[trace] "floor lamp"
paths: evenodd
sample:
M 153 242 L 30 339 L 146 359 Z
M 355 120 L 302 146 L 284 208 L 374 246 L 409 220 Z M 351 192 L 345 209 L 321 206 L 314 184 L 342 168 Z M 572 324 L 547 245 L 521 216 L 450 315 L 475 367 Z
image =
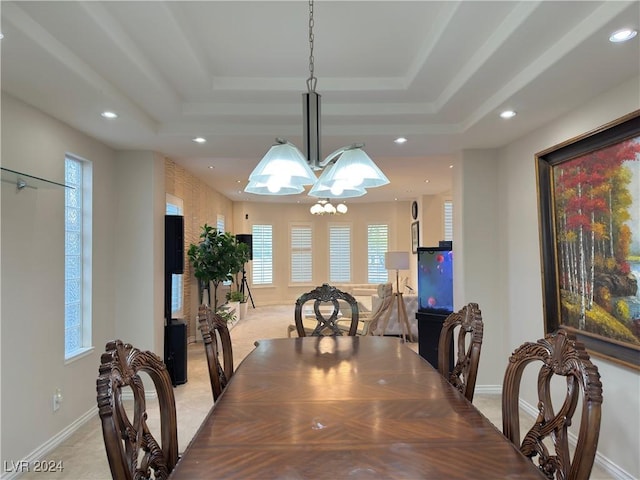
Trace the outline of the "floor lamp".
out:
M 408 320 L 405 304 L 403 299 L 403 295 L 399 288 L 399 270 L 409 270 L 409 252 L 399 251 L 390 251 L 385 253 L 385 268 L 388 270 L 396 270 L 396 290 L 395 295 L 397 304 L 398 322 L 402 329 L 402 335 L 404 342 L 408 336 L 409 341 L 413 342 L 413 338 Z

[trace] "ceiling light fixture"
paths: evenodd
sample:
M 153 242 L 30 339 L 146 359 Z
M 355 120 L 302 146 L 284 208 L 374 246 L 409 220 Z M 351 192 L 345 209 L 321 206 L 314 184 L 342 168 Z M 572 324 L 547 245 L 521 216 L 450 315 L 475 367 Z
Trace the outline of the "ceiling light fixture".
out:
M 506 110 L 500 113 L 500 117 L 504 119 L 509 119 L 515 117 L 517 113 L 515 111 L 511 110 Z
M 201 137 L 197 137 L 192 139 L 193 142 L 201 144 L 206 143 L 207 140 L 205 138 Z
M 105 118 L 112 119 L 118 118 L 118 114 L 114 112 L 110 111 L 105 111 L 101 113 L 101 116 Z
M 307 195 L 328 198 L 346 198 L 360 196 L 366 194 L 366 189 L 388 184 L 389 180 L 364 151 L 364 144 L 359 143 L 338 149 L 322 160 L 320 153 L 320 96 L 316 91 L 317 79 L 314 75 L 314 9 L 314 2 L 309 0 L 309 44 L 310 48 L 309 63 L 310 76 L 307 80 L 307 92 L 303 94 L 303 133 L 306 158 L 296 146 L 286 140 L 278 138 L 249 176 L 249 182 L 244 192 L 268 195 L 285 195 L 302 193 L 306 185 L 314 185 Z M 318 179 L 314 171 L 324 170 Z
M 336 206 L 332 205 L 329 199 L 318 200 L 317 204 L 313 204 L 310 209 L 310 213 L 315 215 L 334 214 L 346 214 L 348 210 L 347 204 L 340 203 Z
M 402 144 L 407 142 L 407 139 L 404 137 L 399 137 L 394 140 L 394 142 L 397 144 Z
M 611 34 L 608 41 L 615 43 L 619 43 L 627 41 L 633 38 L 637 35 L 637 31 L 629 28 L 625 28 L 616 31 Z

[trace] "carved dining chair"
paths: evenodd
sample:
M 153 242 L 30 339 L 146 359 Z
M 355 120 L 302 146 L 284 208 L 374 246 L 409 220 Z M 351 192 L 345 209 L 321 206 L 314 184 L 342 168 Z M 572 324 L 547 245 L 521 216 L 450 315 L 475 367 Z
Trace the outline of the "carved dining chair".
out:
M 438 369 L 441 374 L 471 402 L 473 398 L 483 337 L 483 322 L 481 312 L 477 303 L 469 303 L 460 310 L 449 315 L 444 321 L 439 339 L 438 352 Z M 456 330 L 457 336 L 455 362 L 451 366 L 452 351 Z
M 559 330 L 534 343 L 527 342 L 515 350 L 509 359 L 504 379 L 502 401 L 503 434 L 526 456 L 532 459 L 537 455 L 539 468 L 548 479 L 585 480 L 589 478 L 596 452 L 601 421 L 602 385 L 597 367 L 593 365 L 583 345 L 565 330 Z M 519 390 L 522 376 L 526 366 L 533 362 L 542 362 L 537 377 L 538 403 L 538 415 L 534 423 L 521 440 L 519 414 Z M 577 442 L 573 456 L 569 453 L 568 430 L 580 398 L 582 398 L 581 414 Z M 564 378 L 566 389 L 561 403 L 552 402 L 552 398 L 558 400 L 558 392 L 552 392 L 552 381 L 557 388 L 557 380 Z M 554 407 L 558 403 L 561 407 L 556 411 Z
M 294 312 L 295 322 L 295 329 L 300 337 L 309 336 L 346 335 L 355 336 L 358 327 L 359 317 L 359 311 L 356 299 L 351 295 L 325 283 L 311 291 L 302 295 L 297 299 Z M 350 308 L 350 322 L 346 328 L 338 326 L 338 319 L 340 312 L 340 300 L 344 301 Z M 307 302 L 313 302 L 313 314 L 304 315 L 304 307 Z M 291 325 L 288 334 L 293 330 Z
M 198 315 L 199 327 L 202 334 L 208 366 L 210 380 L 214 403 L 226 387 L 234 372 L 232 344 L 229 330 L 225 321 L 221 316 L 213 312 L 209 306 L 204 304 L 199 307 Z M 222 362 L 221 364 L 219 353 L 222 349 Z
M 359 312 L 359 317 L 358 326 L 356 331 L 356 335 L 373 335 L 377 333 L 376 331 L 380 325 L 386 325 L 393 310 L 395 295 L 394 297 L 393 286 L 391 283 L 378 284 L 377 290 L 377 294 L 380 300 L 375 309 L 371 312 Z M 345 333 L 350 328 L 351 318 L 339 318 L 338 325 Z M 383 335 L 383 330 L 378 334 Z
M 177 426 L 175 400 L 170 376 L 162 360 L 152 352 L 141 351 L 129 344 L 124 344 L 120 339 L 107 343 L 106 352 L 102 354 L 97 383 L 97 403 L 102 426 L 104 441 L 111 473 L 114 480 L 128 480 L 144 478 L 166 479 L 174 468 L 178 460 Z M 145 372 L 152 379 L 158 397 L 160 416 L 160 443 L 152 435 L 148 427 L 145 394 L 143 382 L 139 372 Z M 133 392 L 133 419 L 128 415 L 123 402 L 123 389 Z

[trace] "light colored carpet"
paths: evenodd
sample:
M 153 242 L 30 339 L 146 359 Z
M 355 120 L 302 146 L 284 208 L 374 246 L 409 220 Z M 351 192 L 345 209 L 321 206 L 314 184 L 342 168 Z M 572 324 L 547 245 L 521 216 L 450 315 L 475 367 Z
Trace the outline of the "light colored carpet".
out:
M 64 471 L 55 473 L 28 473 L 21 477 L 27 479 L 60 479 L 81 480 L 102 479 L 107 480 L 111 478 L 102 436 L 102 431 L 98 414 L 84 425 L 59 446 L 45 456 L 48 460 L 63 461 Z M 188 345 L 188 380 L 186 384 L 178 386 L 174 389 L 177 410 L 179 451 L 183 452 L 213 404 L 203 344 L 199 342 Z M 235 368 L 254 348 L 254 342 L 261 339 L 286 337 L 287 326 L 293 322 L 293 305 L 258 307 L 254 309 L 249 305 L 247 317 L 234 325 L 231 331 Z M 501 401 L 499 395 L 475 394 L 474 403 L 491 422 L 501 430 Z M 151 400 L 147 402 L 152 432 L 157 423 L 157 401 Z M 613 478 L 595 466 L 591 480 L 608 480 Z M 417 343 L 406 343 L 407 347 L 417 352 Z M 95 388 L 95 383 L 86 388 Z

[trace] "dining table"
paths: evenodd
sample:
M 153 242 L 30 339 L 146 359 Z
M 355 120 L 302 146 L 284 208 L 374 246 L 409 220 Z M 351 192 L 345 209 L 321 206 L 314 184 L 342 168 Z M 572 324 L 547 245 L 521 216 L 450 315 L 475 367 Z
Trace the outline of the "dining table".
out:
M 259 340 L 254 350 L 241 362 L 222 395 L 216 401 L 170 475 L 171 480 L 226 479 L 481 479 L 542 479 L 541 473 L 486 417 L 426 361 L 395 337 L 369 336 L 326 336 Z

